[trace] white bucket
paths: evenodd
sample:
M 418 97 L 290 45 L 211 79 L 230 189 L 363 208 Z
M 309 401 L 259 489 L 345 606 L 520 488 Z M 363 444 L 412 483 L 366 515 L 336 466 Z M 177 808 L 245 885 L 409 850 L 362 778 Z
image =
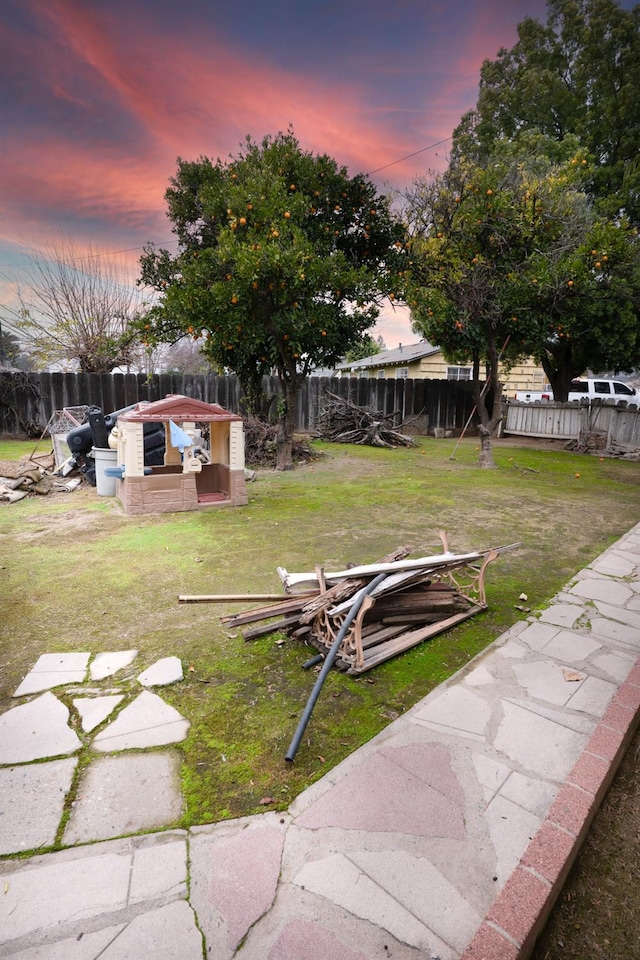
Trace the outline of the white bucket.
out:
M 96 489 L 99 496 L 115 496 L 116 492 L 116 477 L 107 476 L 105 472 L 107 467 L 115 467 L 117 464 L 117 450 L 113 450 L 109 448 L 97 448 L 93 447 L 92 452 L 95 461 L 96 475 Z

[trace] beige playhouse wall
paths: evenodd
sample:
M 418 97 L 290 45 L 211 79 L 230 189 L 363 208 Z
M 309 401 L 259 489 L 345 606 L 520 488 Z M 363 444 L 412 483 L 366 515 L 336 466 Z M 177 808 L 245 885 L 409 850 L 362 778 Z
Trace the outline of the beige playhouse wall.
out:
M 164 472 L 141 477 L 131 477 L 116 481 L 116 495 L 121 503 L 126 514 L 136 514 L 176 512 L 198 509 L 196 482 L 195 474 L 183 474 L 181 470 L 175 473 Z
M 248 501 L 244 471 L 232 471 L 220 464 L 206 466 L 201 474 L 183 473 L 180 466 L 155 467 L 150 475 L 139 477 L 131 477 L 116 481 L 116 495 L 120 501 L 126 514 L 131 515 L 135 514 L 179 512 L 204 508 L 247 505 Z M 199 504 L 198 495 L 199 490 L 203 492 L 222 490 L 228 495 L 228 499 Z

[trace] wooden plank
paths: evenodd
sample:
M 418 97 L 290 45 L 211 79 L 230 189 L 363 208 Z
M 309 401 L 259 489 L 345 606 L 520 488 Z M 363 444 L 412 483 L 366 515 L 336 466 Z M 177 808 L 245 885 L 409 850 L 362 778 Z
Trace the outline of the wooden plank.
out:
M 395 615 L 387 615 L 381 618 L 378 622 L 386 625 L 390 625 L 396 623 L 414 623 L 431 624 L 440 622 L 445 618 L 446 614 L 452 615 L 456 612 L 463 612 L 452 610 L 451 611 L 439 612 L 420 612 L 413 614 L 407 611 Z
M 447 630 L 480 612 L 487 608 L 475 606 L 469 610 L 431 625 L 399 635 L 385 644 L 379 644 L 368 654 L 365 650 L 364 664 L 362 668 L 351 667 L 347 672 L 351 675 L 357 675 L 363 673 L 394 656 L 411 648 Z
M 220 603 L 251 602 L 284 601 L 290 599 L 281 593 L 245 594 L 217 594 L 195 595 L 178 595 L 178 601 L 181 603 Z M 317 590 L 306 595 L 308 599 L 317 596 Z M 305 599 L 304 594 L 298 594 L 296 598 Z
M 235 626 L 283 615 L 300 610 L 306 601 L 304 597 L 295 597 L 282 602 L 231 615 L 224 616 L 220 617 L 220 621 L 227 625 Z
M 377 599 L 373 613 L 381 617 L 387 613 L 399 613 L 405 611 L 415 613 L 423 612 L 427 613 L 436 612 L 458 612 L 467 607 L 469 603 L 461 595 L 452 593 L 448 595 L 431 596 L 424 594 L 416 594 L 412 592 L 407 592 Z
M 267 634 L 284 630 L 288 627 L 297 623 L 298 619 L 297 615 L 283 618 L 279 620 L 251 628 L 241 632 L 246 642 L 247 641 Z
M 363 650 L 367 649 L 392 639 L 400 633 L 409 628 L 412 624 L 406 623 L 390 625 L 380 628 L 374 633 L 363 636 L 362 641 Z

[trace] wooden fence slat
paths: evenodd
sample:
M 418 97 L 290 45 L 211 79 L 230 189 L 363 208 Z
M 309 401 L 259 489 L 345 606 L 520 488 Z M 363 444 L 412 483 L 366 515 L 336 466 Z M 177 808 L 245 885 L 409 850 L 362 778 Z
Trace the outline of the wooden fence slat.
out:
M 7 435 L 22 435 L 30 423 L 44 429 L 54 412 L 66 406 L 98 406 L 107 414 L 130 406 L 139 401 L 155 401 L 169 394 L 185 394 L 210 403 L 216 403 L 234 413 L 246 414 L 242 390 L 237 377 L 169 374 L 86 374 L 34 373 L 28 374 L 0 371 L 0 430 Z M 411 432 L 423 434 L 437 426 L 453 429 L 462 429 L 473 407 L 469 382 L 392 378 L 310 378 L 304 381 L 300 390 L 296 413 L 298 430 L 312 431 L 323 409 L 325 395 L 329 392 L 357 404 L 379 410 L 387 416 L 397 412 L 396 424 L 420 416 L 420 420 L 411 426 Z M 282 395 L 278 377 L 264 377 L 262 385 L 266 396 L 278 398 Z

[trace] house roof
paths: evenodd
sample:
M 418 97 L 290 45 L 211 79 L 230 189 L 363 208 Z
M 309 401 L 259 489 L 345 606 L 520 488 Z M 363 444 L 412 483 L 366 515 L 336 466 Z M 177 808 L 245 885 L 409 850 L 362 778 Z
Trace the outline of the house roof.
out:
M 242 417 L 229 412 L 217 404 L 206 403 L 200 400 L 181 395 L 169 395 L 163 399 L 153 402 L 142 401 L 138 403 L 131 409 L 120 415 L 118 419 L 130 422 L 153 422 L 170 420 L 181 422 L 241 421 Z
M 406 345 L 401 345 L 397 348 L 390 350 L 384 350 L 379 353 L 354 362 L 347 362 L 337 365 L 336 369 L 344 371 L 351 370 L 358 370 L 388 366 L 403 366 L 439 352 L 440 348 L 432 345 L 426 339 L 417 343 Z

